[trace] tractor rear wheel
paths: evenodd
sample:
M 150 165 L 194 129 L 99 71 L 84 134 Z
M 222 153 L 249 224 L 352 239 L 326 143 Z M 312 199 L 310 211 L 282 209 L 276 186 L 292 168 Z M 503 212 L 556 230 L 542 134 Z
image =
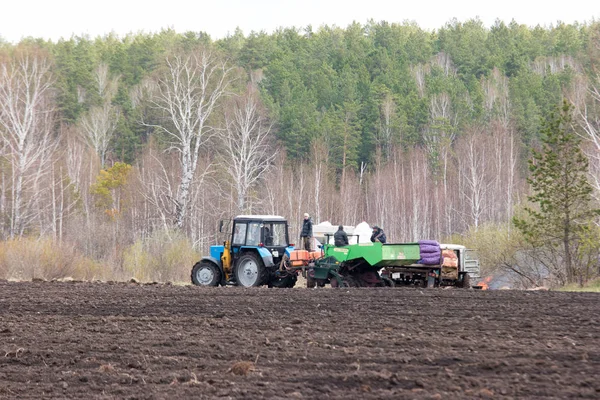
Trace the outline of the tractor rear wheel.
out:
M 247 253 L 242 255 L 236 264 L 235 273 L 237 284 L 244 287 L 253 287 L 260 286 L 265 283 L 267 276 L 267 271 L 261 260 L 260 262 L 253 253 Z
M 203 260 L 195 264 L 192 270 L 191 277 L 192 283 L 196 285 L 203 286 L 217 286 L 221 280 L 221 274 L 219 268 L 213 263 L 207 260 Z

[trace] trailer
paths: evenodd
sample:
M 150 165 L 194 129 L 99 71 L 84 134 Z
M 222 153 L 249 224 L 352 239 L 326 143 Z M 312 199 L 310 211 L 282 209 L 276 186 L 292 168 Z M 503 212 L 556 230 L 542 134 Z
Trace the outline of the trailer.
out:
M 422 243 L 406 243 L 386 244 L 376 243 L 360 243 L 338 247 L 327 244 L 323 245 L 323 256 L 311 262 L 307 272 L 307 286 L 311 287 L 329 284 L 333 287 L 373 287 L 396 286 L 438 287 L 451 286 L 465 288 L 471 288 L 470 280 L 479 278 L 479 264 L 476 258 L 470 256 L 465 246 L 448 244 L 441 245 L 437 244 L 439 251 L 438 262 L 432 263 L 430 258 L 425 257 L 425 263 Z

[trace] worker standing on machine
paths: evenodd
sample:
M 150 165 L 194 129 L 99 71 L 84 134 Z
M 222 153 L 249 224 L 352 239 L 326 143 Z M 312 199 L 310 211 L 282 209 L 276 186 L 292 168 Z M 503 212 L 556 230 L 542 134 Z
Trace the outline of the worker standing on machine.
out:
M 303 242 L 304 250 L 311 252 L 311 247 L 312 248 L 311 244 L 313 235 L 312 222 L 308 213 L 305 213 L 304 216 L 303 224 L 301 232 L 301 238 Z
M 338 229 L 339 230 L 335 232 L 334 237 L 334 245 L 337 247 L 345 246 L 349 244 L 348 237 L 346 233 L 343 229 L 343 225 L 339 225 Z
M 386 243 L 386 236 L 384 232 L 378 225 L 374 225 L 373 227 L 372 234 L 371 239 L 370 237 L 371 242 L 381 242 L 382 244 Z

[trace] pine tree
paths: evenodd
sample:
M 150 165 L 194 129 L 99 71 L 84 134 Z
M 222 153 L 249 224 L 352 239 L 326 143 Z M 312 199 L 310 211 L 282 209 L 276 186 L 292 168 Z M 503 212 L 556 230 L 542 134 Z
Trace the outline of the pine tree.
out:
M 529 161 L 530 176 L 528 180 L 533 194 L 527 198 L 533 203 L 537 203 L 539 209 L 525 208 L 528 218 L 514 218 L 515 226 L 524 234 L 527 241 L 535 247 L 548 249 L 558 254 L 553 270 L 562 274 L 568 283 L 575 282 L 577 277 L 578 249 L 580 242 L 592 220 L 599 214 L 600 210 L 593 208 L 591 195 L 592 188 L 587 179 L 588 161 L 580 148 L 581 140 L 572 127 L 572 106 L 564 99 L 562 107 L 557 109 L 544 124 L 542 132 L 543 150 L 533 152 L 533 157 Z

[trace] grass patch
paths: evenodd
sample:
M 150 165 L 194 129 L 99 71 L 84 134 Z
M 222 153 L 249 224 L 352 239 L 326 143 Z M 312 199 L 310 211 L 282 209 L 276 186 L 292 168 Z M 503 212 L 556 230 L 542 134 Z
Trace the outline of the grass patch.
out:
M 60 279 L 68 277 L 79 280 L 103 279 L 107 274 L 106 268 L 101 264 L 82 255 L 71 246 L 67 244 L 55 241 L 49 238 L 21 238 L 0 242 L 0 279 L 17 280 L 45 280 Z
M 595 292 L 600 293 L 600 277 L 590 281 L 582 287 L 577 284 L 570 284 L 558 289 L 558 291 L 573 292 Z
M 25 237 L 12 240 L 0 241 L 0 279 L 19 281 L 79 280 L 84 281 L 99 280 L 103 281 L 110 280 L 126 282 L 133 278 L 138 282 L 168 282 L 179 285 L 189 284 L 192 266 L 200 259 L 200 254 L 194 250 L 189 240 L 182 235 L 175 233 L 168 235 L 159 232 L 145 240 L 139 240 L 119 254 L 123 261 L 117 265 L 107 265 L 86 256 L 72 244 L 56 241 L 51 238 L 31 238 Z
M 167 235 L 163 232 L 158 232 L 144 240 L 139 240 L 129 247 L 125 249 L 123 257 L 123 270 L 127 277 L 132 277 L 141 282 L 169 282 L 178 283 L 189 282 L 192 267 L 200 258 L 200 254 L 194 250 L 190 241 L 181 234 L 173 233 Z

